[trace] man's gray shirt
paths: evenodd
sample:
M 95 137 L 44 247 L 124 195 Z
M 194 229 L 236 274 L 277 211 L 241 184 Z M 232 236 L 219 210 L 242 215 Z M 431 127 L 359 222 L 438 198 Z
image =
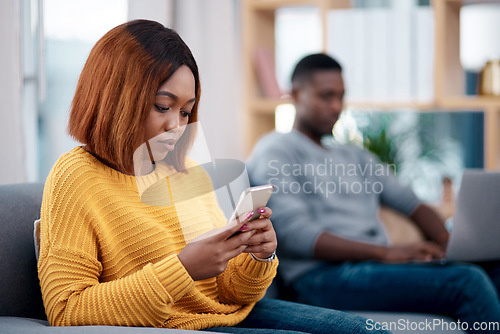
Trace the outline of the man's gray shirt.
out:
M 300 132 L 294 130 L 289 134 L 270 133 L 260 140 L 246 165 L 252 185 L 273 184 L 275 189 L 268 206 L 273 210 L 272 221 L 278 237 L 278 253 L 280 260 L 279 270 L 285 281 L 289 282 L 324 262 L 312 258 L 316 240 L 322 232 L 327 231 L 344 238 L 381 245 L 387 245 L 388 241 L 385 231 L 378 217 L 378 210 L 381 204 L 392 208 L 406 215 L 410 215 L 420 202 L 410 188 L 401 185 L 388 165 L 382 163 L 371 153 L 352 145 L 334 144 L 327 148 L 321 147 Z

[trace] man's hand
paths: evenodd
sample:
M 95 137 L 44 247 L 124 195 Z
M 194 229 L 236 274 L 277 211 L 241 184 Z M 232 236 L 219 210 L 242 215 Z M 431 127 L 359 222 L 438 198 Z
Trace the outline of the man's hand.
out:
M 408 262 L 413 260 L 422 261 L 429 261 L 435 259 L 440 259 L 444 258 L 445 254 L 443 251 L 441 246 L 436 243 L 432 242 L 420 242 L 415 244 L 402 246 L 391 246 L 387 247 L 383 255 L 381 261 L 389 263 L 401 263 Z

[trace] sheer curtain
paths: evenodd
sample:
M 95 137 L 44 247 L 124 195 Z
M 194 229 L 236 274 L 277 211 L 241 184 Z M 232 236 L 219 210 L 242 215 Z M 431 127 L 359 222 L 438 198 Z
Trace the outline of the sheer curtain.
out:
M 24 144 L 22 114 L 22 77 L 21 64 L 20 15 L 20 3 L 16 0 L 5 0 L 0 2 L 0 44 L 2 47 L 0 54 L 0 96 L 1 105 L 0 110 L 0 184 L 15 183 L 26 181 L 26 169 L 24 163 Z

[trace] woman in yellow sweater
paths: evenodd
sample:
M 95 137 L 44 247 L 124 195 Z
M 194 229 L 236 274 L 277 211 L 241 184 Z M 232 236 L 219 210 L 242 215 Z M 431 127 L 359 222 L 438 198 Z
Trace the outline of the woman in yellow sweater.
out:
M 197 66 L 189 49 L 175 32 L 153 21 L 137 20 L 116 27 L 99 40 L 91 52 L 80 77 L 72 104 L 68 129 L 70 134 L 83 145 L 61 156 L 46 180 L 41 213 L 41 243 L 38 269 L 45 308 L 50 324 L 56 326 L 81 325 L 114 325 L 164 327 L 183 329 L 203 329 L 236 333 L 268 333 L 271 328 L 278 333 L 366 333 L 365 322 L 360 317 L 335 311 L 276 300 L 261 300 L 276 273 L 278 262 L 274 254 L 277 244 L 268 208 L 259 209 L 260 218 L 251 222 L 244 218 L 231 229 L 193 242 L 188 242 L 200 234 L 225 225 L 225 218 L 218 206 L 207 174 L 186 157 L 196 133 L 189 125 L 197 122 L 197 109 L 200 96 L 200 84 Z M 163 180 L 169 200 L 166 205 L 155 205 L 141 198 L 141 185 L 159 179 Z M 134 153 L 146 143 L 151 164 L 139 165 Z M 198 196 L 182 196 L 193 190 Z M 175 197 L 186 199 L 176 203 Z M 232 237 L 236 231 L 244 232 Z

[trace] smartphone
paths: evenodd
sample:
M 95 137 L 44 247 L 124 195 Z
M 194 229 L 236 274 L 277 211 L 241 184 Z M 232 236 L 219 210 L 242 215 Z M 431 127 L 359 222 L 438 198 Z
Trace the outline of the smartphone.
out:
M 252 211 L 254 212 L 253 216 L 248 220 L 251 221 L 257 219 L 260 215 L 258 209 L 266 207 L 268 201 L 274 189 L 273 185 L 264 185 L 247 188 L 245 191 L 243 191 L 229 220 L 230 225 L 234 220 L 237 225 L 240 222 L 238 218 L 242 220 L 246 219 L 245 215 Z

